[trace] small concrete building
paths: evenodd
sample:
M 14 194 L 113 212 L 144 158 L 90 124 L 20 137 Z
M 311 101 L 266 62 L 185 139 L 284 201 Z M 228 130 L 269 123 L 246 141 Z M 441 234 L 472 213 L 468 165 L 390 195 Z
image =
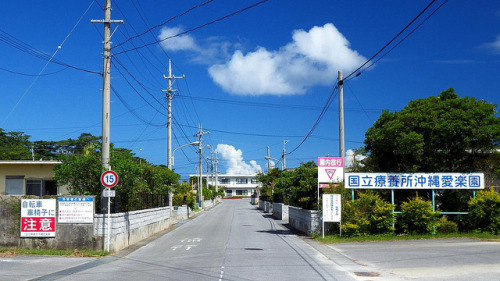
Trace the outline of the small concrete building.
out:
M 217 185 L 220 189 L 221 186 L 224 189 L 225 197 L 232 197 L 249 196 L 253 195 L 256 190 L 263 185 L 256 180 L 257 174 L 249 175 L 240 175 L 222 174 L 217 176 L 217 181 L 218 181 Z M 209 176 L 208 181 L 209 184 L 215 186 L 215 177 Z M 190 175 L 190 177 L 195 178 L 200 175 Z M 203 175 L 202 178 L 206 180 L 207 175 Z
M 54 166 L 62 163 L 59 161 L 42 161 L 20 160 L 2 160 L 0 163 L 0 195 L 13 195 L 17 196 L 26 195 L 34 195 L 38 196 L 51 195 L 57 195 L 67 193 L 65 187 L 58 187 L 53 179 L 54 175 Z

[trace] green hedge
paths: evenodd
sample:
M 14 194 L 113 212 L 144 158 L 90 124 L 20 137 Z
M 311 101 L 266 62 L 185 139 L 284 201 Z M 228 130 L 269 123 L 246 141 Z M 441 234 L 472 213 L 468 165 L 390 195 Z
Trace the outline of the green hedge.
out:
M 476 194 L 476 199 L 471 199 L 468 204 L 469 204 L 469 213 L 470 219 L 474 226 L 474 228 L 482 232 L 488 232 L 492 234 L 498 235 L 500 232 L 500 195 L 492 189 L 480 191 Z

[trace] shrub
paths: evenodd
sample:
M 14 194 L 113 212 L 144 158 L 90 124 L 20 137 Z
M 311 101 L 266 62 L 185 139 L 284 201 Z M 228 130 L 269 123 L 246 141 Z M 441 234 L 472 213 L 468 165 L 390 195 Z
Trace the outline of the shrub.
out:
M 446 216 L 443 216 L 439 221 L 439 222 L 437 225 L 438 234 L 439 233 L 445 234 L 452 233 L 456 233 L 458 232 L 458 228 L 457 223 L 456 223 L 452 221 L 448 221 Z
M 341 228 L 345 236 L 361 236 L 373 234 L 380 234 L 394 231 L 393 225 L 394 219 L 392 212 L 394 206 L 382 200 L 379 195 L 371 192 L 367 192 L 365 193 L 360 193 L 359 198 L 353 201 L 348 201 L 344 204 L 342 212 L 342 223 Z
M 400 223 L 405 233 L 412 234 L 427 234 L 432 233 L 436 224 L 435 222 L 440 212 L 433 212 L 432 207 L 430 202 L 422 200 L 418 196 L 412 200 L 403 203 L 401 207 L 403 212 L 400 216 Z
M 475 201 L 474 199 L 470 200 L 468 204 L 470 209 L 469 211 L 469 215 L 474 227 L 482 232 L 489 232 L 496 235 L 500 233 L 500 195 L 492 189 L 488 189 L 490 190 L 479 191 L 476 196 Z

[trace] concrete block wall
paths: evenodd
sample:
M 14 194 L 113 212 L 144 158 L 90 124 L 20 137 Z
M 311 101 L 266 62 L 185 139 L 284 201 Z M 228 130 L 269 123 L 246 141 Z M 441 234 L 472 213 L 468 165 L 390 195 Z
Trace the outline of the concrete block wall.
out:
M 276 219 L 282 220 L 288 223 L 289 221 L 289 206 L 282 203 L 274 203 L 273 201 L 272 206 L 272 211 L 273 217 L 278 218 Z
M 266 201 L 259 200 L 258 205 L 259 205 L 259 209 L 264 210 L 265 210 L 265 205 Z
M 127 247 L 152 235 L 167 228 L 172 224 L 172 220 L 170 220 L 170 207 L 161 207 L 163 208 L 158 208 L 121 213 L 111 214 L 111 225 L 110 248 L 112 250 L 119 250 Z M 104 239 L 107 232 L 108 223 L 107 214 L 96 214 L 94 217 L 94 236 Z
M 289 224 L 294 228 L 309 235 L 314 234 L 321 234 L 321 225 L 320 216 L 317 211 L 309 210 L 304 210 L 300 208 L 289 206 Z
M 56 224 L 56 238 L 20 238 L 19 231 L 19 199 L 10 197 L 6 198 L 0 196 L 0 236 L 0 246 L 32 248 L 77 249 L 91 249 L 100 250 L 104 249 L 108 223 L 107 214 L 94 214 L 94 224 Z M 110 250 L 117 251 L 133 244 L 165 229 L 171 225 L 191 217 L 193 213 L 186 205 L 173 208 L 171 211 L 170 207 L 166 207 L 112 214 L 110 215 L 111 223 Z M 211 208 L 216 204 L 212 203 Z
M 272 213 L 273 209 L 272 211 L 272 203 L 270 202 L 265 202 L 265 207 L 264 211 L 267 213 Z

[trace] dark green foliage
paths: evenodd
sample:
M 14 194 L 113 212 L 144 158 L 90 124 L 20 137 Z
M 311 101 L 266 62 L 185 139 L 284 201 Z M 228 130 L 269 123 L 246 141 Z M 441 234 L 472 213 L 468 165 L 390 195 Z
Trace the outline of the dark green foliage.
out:
M 496 105 L 467 97 L 461 98 L 450 88 L 439 95 L 412 101 L 401 111 L 392 113 L 384 111 L 372 127 L 366 133 L 365 148 L 370 157 L 365 161 L 367 169 L 376 172 L 467 172 L 484 171 L 495 176 L 498 171 L 498 165 L 493 165 L 494 162 L 498 163 L 498 155 L 496 151 L 500 143 L 500 118 L 496 116 Z
M 476 229 L 480 230 L 482 232 L 489 232 L 496 235 L 500 233 L 500 195 L 492 189 L 480 191 L 476 194 L 476 199 L 471 199 L 469 202 L 469 215 L 472 222 Z
M 311 162 L 303 163 L 296 169 L 286 173 L 290 173 L 289 177 L 287 181 L 290 185 L 283 187 L 285 191 L 283 192 L 288 192 L 289 203 L 290 205 L 302 208 L 302 209 L 311 210 L 317 209 L 317 174 L 318 172 L 316 164 L 312 161 Z
M 394 206 L 382 200 L 380 196 L 372 192 L 359 193 L 359 198 L 353 201 L 345 201 L 342 210 L 342 223 L 341 228 L 344 235 L 352 237 L 355 236 L 364 236 L 372 234 L 379 234 L 390 233 L 394 231 L 393 226 L 394 219 L 392 211 Z
M 283 189 L 279 189 L 275 190 L 275 186 L 277 182 L 278 181 L 279 181 L 282 175 L 282 172 L 276 168 L 270 170 L 267 174 L 261 173 L 258 174 L 256 178 L 258 182 L 262 183 L 262 187 L 259 190 L 259 196 L 268 198 L 272 198 L 272 195 L 275 193 L 282 195 L 283 195 L 284 190 Z
M 113 188 L 116 192 L 120 202 L 122 211 L 133 210 L 137 208 L 140 202 L 137 193 L 151 193 L 156 194 L 165 193 L 169 190 L 171 185 L 176 184 L 180 176 L 165 167 L 151 165 L 146 162 L 139 163 L 129 149 L 119 149 L 111 148 L 110 163 L 112 169 L 119 175 L 119 183 Z M 100 147 L 98 143 L 91 143 L 82 150 L 81 154 L 75 154 L 67 155 L 62 159 L 63 163 L 55 167 L 55 174 L 54 178 L 59 185 L 66 185 L 70 193 L 74 195 L 97 195 L 97 201 L 100 201 L 101 186 L 100 183 L 100 176 L 102 172 Z
M 0 160 L 25 160 L 32 159 L 31 152 L 31 144 L 29 140 L 29 136 L 21 132 L 6 132 L 0 128 Z
M 405 233 L 412 234 L 431 234 L 435 229 L 436 221 L 440 212 L 433 212 L 432 207 L 430 202 L 422 200 L 417 195 L 417 197 L 407 202 L 404 202 L 401 207 L 403 213 L 399 217 L 399 221 L 401 226 Z
M 268 174 L 260 174 L 257 178 L 258 181 L 263 183 L 263 187 L 260 190 L 260 195 L 272 198 L 271 194 L 284 199 L 282 203 L 305 209 L 312 210 L 317 208 L 317 165 L 312 161 L 300 165 L 297 169 L 284 171 L 281 172 L 276 169 L 271 170 Z
M 65 155 L 80 154 L 82 153 L 84 148 L 89 145 L 95 143 L 100 143 L 100 137 L 94 136 L 88 133 L 83 133 L 76 139 L 72 139 L 57 141 L 37 141 L 33 142 L 33 144 L 35 155 L 35 159 L 43 159 L 47 160 L 54 159 L 62 159 Z

